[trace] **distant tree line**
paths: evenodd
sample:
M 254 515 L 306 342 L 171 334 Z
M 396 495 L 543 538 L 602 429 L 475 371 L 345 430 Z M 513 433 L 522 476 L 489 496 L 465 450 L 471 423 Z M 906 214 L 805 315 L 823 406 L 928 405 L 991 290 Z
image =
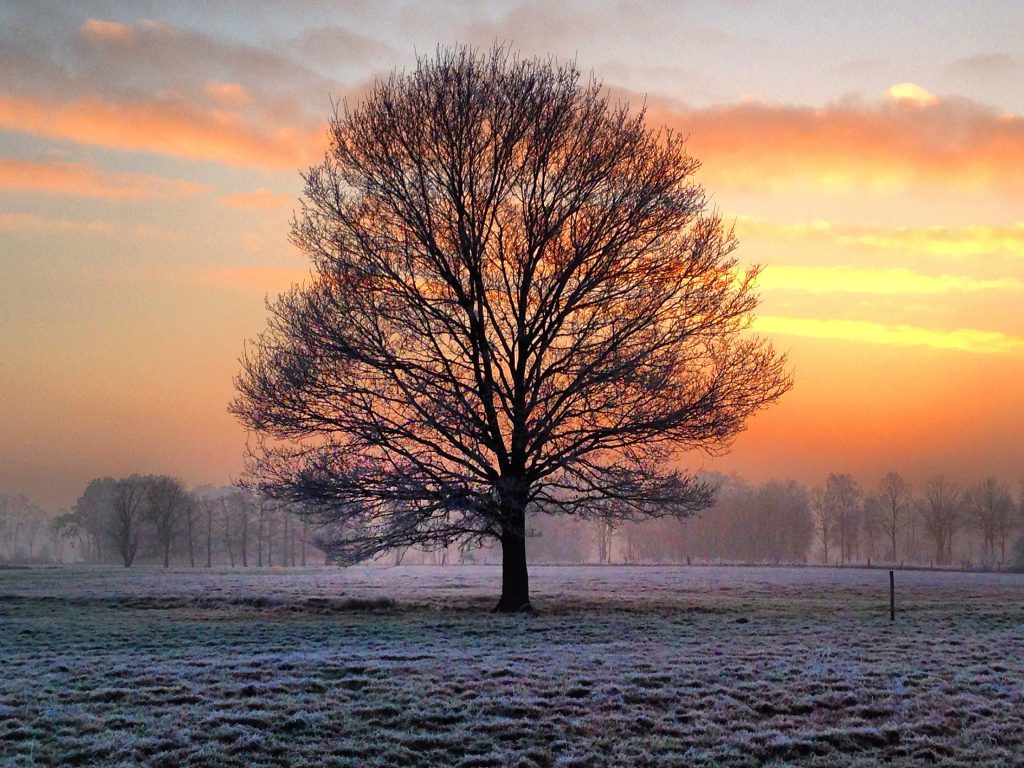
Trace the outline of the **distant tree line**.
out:
M 49 562 L 60 559 L 63 554 L 64 539 L 60 535 L 51 518 L 44 511 L 25 496 L 19 495 L 0 495 L 0 562 Z
M 713 506 L 698 517 L 682 520 L 667 518 L 638 523 L 610 524 L 607 520 L 573 521 L 542 515 L 532 516 L 531 559 L 541 562 L 654 563 L 719 562 L 758 563 L 826 563 L 835 565 L 889 563 L 982 569 L 1024 568 L 1024 484 L 1016 501 L 1008 487 L 992 477 L 965 488 L 936 475 L 915 490 L 899 473 L 890 472 L 866 490 L 849 474 L 830 474 L 823 485 L 809 489 L 793 481 L 770 481 L 756 486 L 734 476 L 707 475 L 718 487 Z
M 1015 502 L 1008 486 L 991 477 L 965 488 L 939 475 L 931 477 L 916 490 L 899 473 L 889 472 L 873 488 L 863 489 L 850 474 L 830 474 L 824 486 L 815 487 L 810 494 L 818 545 L 824 562 L 842 564 L 854 562 L 883 561 L 1002 570 L 1009 565 L 1024 566 L 1024 488 Z
M 890 563 L 983 569 L 1024 568 L 1024 483 L 1016 500 L 1006 485 L 991 477 L 965 488 L 937 475 L 915 489 L 899 473 L 890 472 L 866 490 L 851 474 L 831 473 L 822 485 L 809 488 L 790 480 L 751 484 L 739 477 L 708 474 L 703 477 L 717 487 L 713 507 L 689 519 L 661 518 L 642 522 L 612 521 L 604 516 L 587 519 L 533 512 L 528 519 L 528 557 L 535 563 L 826 563 L 834 565 Z M 89 483 L 71 510 L 53 517 L 22 495 L 0 495 L 0 562 L 81 562 L 129 565 L 139 562 L 166 565 L 259 567 L 316 564 L 325 560 L 315 541 L 324 533 L 283 505 L 235 487 L 204 486 L 188 490 L 173 477 L 133 475 L 125 478 L 97 478 Z M 382 563 L 432 564 L 500 562 L 500 553 L 490 548 L 453 547 L 427 551 L 404 547 L 377 558 Z
M 203 486 L 188 491 L 182 482 L 174 477 L 133 475 L 125 478 L 96 478 L 88 484 L 70 512 L 56 517 L 52 525 L 62 539 L 72 541 L 79 560 L 89 563 L 119 564 L 128 567 L 138 562 L 196 567 L 227 565 L 232 567 L 295 566 L 324 562 L 322 553 L 316 548 L 310 528 L 285 506 L 234 487 Z

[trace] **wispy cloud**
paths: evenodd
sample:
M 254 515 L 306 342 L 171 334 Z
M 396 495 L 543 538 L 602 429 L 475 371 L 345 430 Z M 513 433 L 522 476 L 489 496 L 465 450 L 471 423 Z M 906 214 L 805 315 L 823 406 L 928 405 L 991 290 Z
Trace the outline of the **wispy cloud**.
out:
M 131 26 L 117 22 L 98 19 L 88 19 L 82 24 L 81 33 L 85 38 L 96 41 L 120 43 L 130 43 L 135 41 L 135 31 Z
M 0 188 L 112 199 L 171 198 L 184 197 L 200 193 L 208 189 L 205 185 L 145 174 L 110 172 L 82 164 L 59 162 L 37 162 L 0 158 Z
M 1007 226 L 993 226 L 977 225 L 962 227 L 901 227 L 895 228 L 837 225 L 821 220 L 793 223 L 778 223 L 766 219 L 741 215 L 736 217 L 736 229 L 742 239 L 747 237 L 802 240 L 830 240 L 837 243 L 855 245 L 887 250 L 955 258 L 967 258 L 998 253 L 1006 253 L 1024 257 L 1024 221 Z
M 273 169 L 302 167 L 321 154 L 326 141 L 325 130 L 299 128 L 292 126 L 262 127 L 248 123 L 237 114 L 207 108 L 175 98 L 112 102 L 93 96 L 69 102 L 55 103 L 0 93 L 0 129 L 125 151 L 148 151 L 197 160 L 210 160 L 226 164 Z
M 83 232 L 104 233 L 113 231 L 114 226 L 111 222 L 103 220 L 93 220 L 83 221 L 60 218 L 49 217 L 27 212 L 17 212 L 13 213 L 0 213 L 0 231 L 17 231 L 24 230 L 51 231 L 63 233 Z
M 1011 56 L 1004 53 L 985 53 L 959 58 L 952 62 L 946 69 L 949 73 L 957 76 L 980 80 L 987 80 L 1011 74 L 1017 69 L 1017 61 Z
M 759 277 L 759 287 L 765 290 L 797 290 L 815 293 L 912 294 L 945 294 L 958 291 L 971 292 L 998 290 L 1024 292 L 1024 281 L 1015 278 L 977 279 L 960 275 L 929 275 L 902 268 L 874 269 L 845 266 L 813 267 L 782 265 L 773 265 L 763 271 Z
M 275 193 L 263 186 L 250 193 L 226 195 L 219 198 L 221 203 L 231 207 L 241 208 L 276 209 L 286 207 L 292 199 L 289 195 Z
M 829 191 L 862 188 L 869 191 L 941 186 L 993 190 L 1024 196 L 1024 178 L 1018 170 L 1024 166 L 1024 117 L 1000 114 L 988 107 L 962 99 L 945 99 L 903 83 L 879 104 L 844 103 L 818 108 L 742 103 L 701 110 L 681 111 L 662 108 L 649 109 L 650 123 L 668 125 L 689 137 L 689 149 L 704 163 L 700 175 L 713 188 L 728 186 L 767 191 L 802 189 Z
M 815 338 L 903 346 L 921 346 L 941 349 L 990 354 L 1024 354 L 1024 338 L 1012 336 L 1001 332 L 966 328 L 939 330 L 906 325 L 888 325 L 868 321 L 774 316 L 762 316 L 755 319 L 754 328 L 760 333 L 774 335 L 788 335 Z

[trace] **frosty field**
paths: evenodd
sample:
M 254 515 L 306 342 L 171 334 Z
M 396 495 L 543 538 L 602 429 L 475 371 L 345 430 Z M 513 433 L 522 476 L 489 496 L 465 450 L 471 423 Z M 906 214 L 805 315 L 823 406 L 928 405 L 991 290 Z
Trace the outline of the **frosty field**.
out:
M 487 614 L 500 589 L 497 567 L 198 570 L 71 568 L 0 570 L 0 765 L 646 766 L 651 765 L 1024 765 L 1024 575 L 897 572 L 898 621 L 888 622 L 888 579 L 886 571 L 782 568 L 533 567 L 531 573 L 536 616 Z

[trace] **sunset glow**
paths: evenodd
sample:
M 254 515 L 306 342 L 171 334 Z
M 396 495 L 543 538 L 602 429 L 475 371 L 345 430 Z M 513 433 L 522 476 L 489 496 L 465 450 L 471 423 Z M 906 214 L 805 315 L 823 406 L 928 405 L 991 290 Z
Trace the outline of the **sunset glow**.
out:
M 239 474 L 246 434 L 226 412 L 243 344 L 266 324 L 264 299 L 308 278 L 309 268 L 288 241 L 292 212 L 300 207 L 304 170 L 324 157 L 327 121 L 336 105 L 356 104 L 371 82 L 441 43 L 506 41 L 523 54 L 572 58 L 607 85 L 613 98 L 646 107 L 648 122 L 685 135 L 711 206 L 736 231 L 740 263 L 765 266 L 757 281 L 762 300 L 752 328 L 790 355 L 796 386 L 775 408 L 758 415 L 725 458 L 693 457 L 693 464 L 762 479 L 785 476 L 816 484 L 827 471 L 862 473 L 868 485 L 892 468 L 916 482 L 939 470 L 956 479 L 994 474 L 1015 487 L 1024 476 L 1024 63 L 1018 52 L 1024 10 L 1008 3 L 998 12 L 959 13 L 956 46 L 919 23 L 922 14 L 940 18 L 957 4 L 905 3 L 886 10 L 859 10 L 835 30 L 815 7 L 775 12 L 760 3 L 671 4 L 626 13 L 617 5 L 454 3 L 432 8 L 369 3 L 292 5 L 260 2 L 206 12 L 191 4 L 161 7 L 128 3 L 15 3 L 0 8 L 0 284 L 0 490 L 26 493 L 51 508 L 68 507 L 91 477 L 139 472 L 175 473 L 192 483 L 227 483 Z

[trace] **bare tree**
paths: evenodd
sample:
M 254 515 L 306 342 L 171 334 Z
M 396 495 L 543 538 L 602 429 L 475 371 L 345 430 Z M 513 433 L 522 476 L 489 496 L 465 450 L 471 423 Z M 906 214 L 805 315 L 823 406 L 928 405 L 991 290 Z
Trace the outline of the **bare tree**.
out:
M 862 510 L 862 493 L 857 483 L 850 474 L 830 474 L 827 480 L 823 500 L 823 505 L 826 515 L 831 516 L 840 548 L 840 563 L 855 560 L 854 554 L 858 549 L 857 532 L 861 522 Z
M 880 481 L 876 495 L 880 505 L 880 524 L 883 532 L 890 539 L 890 546 L 891 558 L 894 563 L 897 559 L 897 534 L 904 526 L 906 522 L 908 506 L 910 501 L 910 487 L 899 473 L 889 471 Z
M 228 555 L 231 568 L 235 568 L 235 561 L 234 550 L 232 540 L 231 514 L 225 497 L 221 496 L 219 500 L 223 527 L 223 538 L 225 549 Z
M 611 519 L 602 518 L 595 521 L 595 531 L 598 548 L 598 562 L 602 564 L 610 564 L 612 560 L 612 548 L 614 537 L 614 533 L 617 527 L 615 521 Z
M 186 494 L 185 505 L 183 516 L 185 523 L 185 530 L 187 553 L 189 559 L 190 567 L 196 568 L 195 553 L 195 539 L 196 525 L 200 509 L 200 505 L 197 498 L 194 494 Z
M 869 564 L 873 558 L 877 561 L 877 543 L 883 532 L 884 510 L 884 502 L 878 495 L 868 495 L 863 498 L 862 506 L 861 529 L 865 545 L 867 559 Z
M 264 536 L 266 517 L 266 504 L 264 499 L 258 497 L 257 502 L 257 566 L 262 568 L 263 564 Z
M 206 568 L 212 568 L 212 550 L 213 528 L 213 518 L 214 500 L 210 498 L 203 498 L 202 502 L 206 512 L 206 520 L 207 524 L 206 537 Z
M 941 474 L 928 480 L 924 489 L 924 497 L 920 509 L 925 531 L 935 544 L 936 549 L 935 562 L 940 565 L 950 563 L 952 559 L 952 544 L 954 535 L 961 522 L 961 514 L 962 494 L 956 485 L 946 480 Z
M 83 554 L 86 562 L 103 563 L 112 557 L 114 548 L 111 539 L 112 525 L 111 521 L 113 493 L 117 482 L 113 477 L 95 478 L 90 481 L 73 507 L 71 517 L 83 539 Z
M 111 502 L 111 537 L 125 567 L 131 566 L 138 552 L 141 519 L 147 494 L 147 484 L 144 478 L 135 475 L 119 480 L 114 484 Z
M 795 562 L 805 559 L 807 550 L 814 538 L 814 522 L 806 489 L 794 481 L 778 481 L 772 480 L 751 491 L 749 517 L 751 559 L 760 561 L 773 560 L 783 560 Z
M 250 519 L 250 513 L 251 509 L 248 494 L 240 492 L 231 495 L 237 510 L 240 523 L 239 529 L 240 537 L 241 563 L 243 567 L 248 567 L 248 560 L 249 538 L 248 531 Z
M 809 494 L 809 499 L 812 512 L 814 516 L 816 533 L 823 548 L 824 563 L 829 564 L 829 548 L 835 537 L 835 523 L 831 511 L 825 501 L 825 491 L 822 487 L 818 486 L 813 488 Z
M 147 497 L 147 518 L 153 522 L 163 557 L 163 567 L 169 567 L 171 544 L 187 511 L 188 497 L 182 482 L 172 477 L 161 476 L 145 478 Z
M 331 119 L 329 155 L 305 175 L 305 200 L 292 232 L 293 242 L 310 257 L 315 271 L 311 283 L 283 295 L 272 305 L 269 327 L 244 354 L 232 412 L 265 439 L 249 453 L 247 484 L 272 497 L 298 503 L 315 522 L 345 521 L 343 537 L 321 542 L 334 560 L 349 564 L 400 546 L 441 547 L 496 538 L 502 546 L 502 593 L 496 611 L 530 607 L 525 543 L 527 507 L 610 517 L 685 516 L 709 505 L 712 490 L 673 463 L 681 450 L 725 451 L 751 415 L 791 387 L 783 357 L 749 331 L 757 269 L 738 274 L 733 235 L 707 207 L 704 191 L 692 180 L 699 163 L 684 152 L 684 137 L 646 126 L 644 113 L 610 103 L 599 83 L 583 83 L 575 66 L 516 58 L 500 47 L 484 55 L 459 47 L 420 60 L 416 68 L 377 82 L 364 103 Z
M 40 532 L 50 528 L 51 524 L 43 510 L 24 495 L 0 495 L 0 561 L 6 559 L 13 560 L 32 561 L 37 558 L 36 547 L 36 540 Z
M 968 514 L 970 524 L 981 536 L 984 551 L 983 558 L 983 567 L 991 568 L 995 565 L 997 544 L 1000 552 L 998 561 L 1001 565 L 1005 560 L 1005 545 L 1012 522 L 1014 504 L 1008 488 L 993 477 L 990 477 L 969 489 L 965 495 L 965 510 Z

